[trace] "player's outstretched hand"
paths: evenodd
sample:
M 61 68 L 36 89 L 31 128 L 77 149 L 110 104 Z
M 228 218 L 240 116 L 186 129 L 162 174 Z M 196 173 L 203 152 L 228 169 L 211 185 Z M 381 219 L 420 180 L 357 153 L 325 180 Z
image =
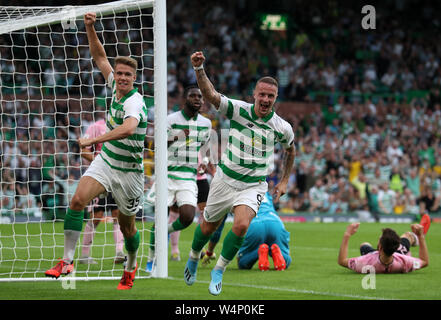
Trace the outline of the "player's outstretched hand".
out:
M 412 232 L 416 234 L 418 237 L 422 235 L 423 235 L 423 233 L 424 229 L 422 225 L 418 224 L 412 224 L 411 227 Z
M 345 232 L 347 235 L 351 236 L 356 233 L 360 225 L 359 221 L 358 223 L 353 223 L 347 226 L 346 232 Z
M 205 60 L 205 57 L 201 51 L 197 51 L 191 55 L 191 62 L 193 66 L 194 67 L 198 67 L 202 65 Z
M 85 25 L 89 26 L 94 24 L 96 21 L 96 13 L 90 12 L 91 13 L 86 13 L 84 17 L 84 21 Z
M 285 194 L 287 190 L 286 191 L 287 187 L 286 184 L 279 183 L 274 187 L 273 196 L 273 203 L 278 203 L 281 196 Z

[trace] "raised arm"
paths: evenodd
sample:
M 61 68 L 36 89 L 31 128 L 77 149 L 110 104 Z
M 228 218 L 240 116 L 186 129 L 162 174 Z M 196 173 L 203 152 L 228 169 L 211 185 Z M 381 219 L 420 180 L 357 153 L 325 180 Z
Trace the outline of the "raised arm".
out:
M 221 95 L 216 91 L 213 85 L 207 76 L 203 67 L 203 63 L 205 60 L 203 53 L 199 51 L 192 54 L 191 56 L 191 60 L 193 67 L 195 70 L 198 86 L 202 93 L 204 99 L 213 105 L 217 110 L 219 107 L 221 99 Z
M 96 31 L 94 27 L 94 23 L 96 22 L 96 13 L 86 13 L 84 17 L 84 21 L 91 55 L 96 64 L 102 73 L 106 81 L 107 81 L 109 75 L 113 70 L 107 58 L 107 56 L 103 46 L 100 41 L 97 35 Z
M 414 234 L 415 233 L 418 238 L 419 242 L 419 259 L 420 259 L 422 263 L 421 268 L 428 266 L 429 262 L 429 257 L 427 245 L 425 240 L 425 236 L 423 230 L 423 226 L 418 224 L 414 224 L 410 226 Z
M 347 228 L 343 236 L 343 239 L 340 247 L 338 259 L 338 264 L 344 267 L 348 267 L 348 246 L 349 240 L 352 235 L 356 233 L 359 227 L 360 223 L 351 223 Z

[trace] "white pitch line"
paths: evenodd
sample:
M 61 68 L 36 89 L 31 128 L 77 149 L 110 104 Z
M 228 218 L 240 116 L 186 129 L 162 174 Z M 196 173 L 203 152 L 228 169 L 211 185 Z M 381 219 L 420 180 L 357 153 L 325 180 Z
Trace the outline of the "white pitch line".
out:
M 265 286 L 251 285 L 247 284 L 233 283 L 223 283 L 223 286 L 243 287 L 248 288 L 270 290 L 275 291 L 279 291 L 297 293 L 301 293 L 306 294 L 327 296 L 349 298 L 355 299 L 376 300 L 399 300 L 401 299 L 379 297 L 369 296 L 356 295 L 336 293 L 330 292 L 322 292 L 318 291 L 301 289 L 289 288 L 285 288 Z M 168 277 L 167 279 L 178 281 L 182 281 L 184 280 L 172 277 Z M 196 281 L 199 283 L 204 283 L 209 284 L 209 281 Z
M 269 290 L 283 292 L 288 292 L 315 295 L 348 298 L 354 299 L 375 300 L 401 300 L 401 299 L 370 296 L 355 295 L 338 293 L 330 292 L 324 292 L 311 290 L 291 288 L 284 288 L 267 286 L 261 285 L 255 285 L 236 283 L 223 283 L 223 285 L 248 288 Z M 76 277 L 69 280 L 79 280 L 77 281 L 86 280 L 111 280 L 120 279 L 117 277 Z M 19 278 L 11 281 L 18 281 L 22 282 L 31 281 L 54 281 L 54 279 L 48 278 Z M 166 280 L 183 281 L 183 278 L 167 277 Z M 156 279 L 154 278 L 141 276 L 137 279 Z M 209 281 L 197 281 L 198 283 L 202 283 L 209 284 Z M 0 279 L 0 282 L 4 281 L 8 282 L 12 280 L 6 279 Z M 67 278 L 60 278 L 55 280 L 62 280 Z

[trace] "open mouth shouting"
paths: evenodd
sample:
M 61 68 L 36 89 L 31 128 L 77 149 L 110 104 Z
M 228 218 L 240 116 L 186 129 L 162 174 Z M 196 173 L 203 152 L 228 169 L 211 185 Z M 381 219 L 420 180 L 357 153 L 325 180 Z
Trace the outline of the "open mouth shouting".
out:
M 266 115 L 271 112 L 271 108 L 272 109 L 270 104 L 265 104 L 261 103 L 259 106 L 260 111 L 261 115 Z

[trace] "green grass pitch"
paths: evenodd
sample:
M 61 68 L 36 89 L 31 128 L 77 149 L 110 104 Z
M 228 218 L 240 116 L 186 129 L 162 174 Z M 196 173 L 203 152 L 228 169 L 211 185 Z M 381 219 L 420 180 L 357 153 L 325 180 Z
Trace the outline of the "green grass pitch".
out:
M 132 290 L 124 291 L 115 290 L 119 280 L 75 281 L 75 289 L 63 289 L 61 281 L 0 282 L 0 300 L 176 300 L 379 300 L 383 299 L 426 300 L 439 300 L 441 296 L 440 284 L 441 264 L 441 224 L 433 224 L 426 237 L 430 256 L 430 263 L 427 268 L 407 274 L 375 274 L 375 289 L 363 289 L 362 282 L 366 275 L 355 273 L 338 265 L 337 261 L 338 251 L 346 223 L 285 223 L 291 234 L 291 254 L 294 261 L 287 270 L 261 272 L 255 264 L 252 270 L 238 270 L 236 261 L 232 262 L 228 267 L 224 277 L 222 294 L 216 298 L 208 293 L 211 266 L 199 266 L 197 282 L 191 287 L 186 285 L 183 279 L 183 271 L 191 243 L 195 224 L 181 232 L 180 247 L 182 261 L 169 261 L 168 279 L 137 279 Z M 27 228 L 27 232 L 36 235 L 27 239 L 15 239 L 18 248 L 27 241 L 31 245 L 31 249 L 19 249 L 15 252 L 17 258 L 22 259 L 28 270 L 34 268 L 35 272 L 43 273 L 52 263 L 32 261 L 33 256 L 41 254 L 39 233 L 44 233 L 45 245 L 53 241 L 62 242 L 62 223 L 56 223 L 56 230 L 61 233 L 60 239 L 53 239 L 51 227 L 40 229 L 39 225 L 16 226 L 14 232 L 21 232 L 19 228 Z M 350 239 L 349 252 L 350 257 L 359 255 L 358 247 L 360 243 L 366 241 L 376 244 L 382 227 L 391 227 L 401 234 L 409 230 L 409 224 L 396 224 L 362 223 L 357 233 Z M 2 254 L 0 262 L 0 273 L 5 273 L 10 266 L 4 262 L 14 254 L 12 250 L 6 249 L 9 240 L 5 236 L 14 231 L 10 225 L 0 225 Z M 113 243 L 111 236 L 105 240 L 102 234 L 97 233 L 96 243 Z M 147 250 L 148 232 L 144 232 L 142 250 Z M 53 249 L 44 249 L 43 255 L 51 258 Z M 140 267 L 139 275 L 145 275 L 145 259 Z M 105 268 L 112 268 L 111 258 L 104 261 Z M 62 256 L 62 247 L 56 249 L 56 256 Z M 412 248 L 412 256 L 418 256 L 418 248 Z M 120 277 L 122 273 L 120 265 L 114 275 Z M 218 256 L 221 249 L 222 239 L 215 251 Z M 231 223 L 226 223 L 224 234 L 231 228 Z M 78 265 L 77 268 L 84 269 L 88 266 Z M 111 244 L 106 250 L 113 251 Z

